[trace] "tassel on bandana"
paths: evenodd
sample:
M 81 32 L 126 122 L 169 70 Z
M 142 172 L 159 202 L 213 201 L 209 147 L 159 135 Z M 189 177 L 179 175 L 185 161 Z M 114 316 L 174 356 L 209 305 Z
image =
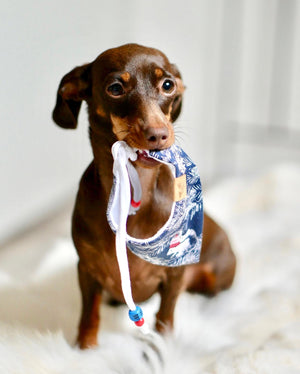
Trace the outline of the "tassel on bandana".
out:
M 116 233 L 116 249 L 121 277 L 123 295 L 130 310 L 128 314 L 138 327 L 143 325 L 143 317 L 140 307 L 136 307 L 132 298 L 130 278 L 126 247 L 139 257 L 153 264 L 172 267 L 191 264 L 199 262 L 202 242 L 203 212 L 203 202 L 201 182 L 196 166 L 185 152 L 178 145 L 173 145 L 169 148 L 159 151 L 145 151 L 149 157 L 168 165 L 174 177 L 174 200 L 169 219 L 155 235 L 146 239 L 139 239 L 129 236 L 126 231 L 126 224 L 128 215 L 135 214 L 139 207 L 141 199 L 141 187 L 137 171 L 129 160 L 134 161 L 138 158 L 136 152 L 123 141 L 117 141 L 112 148 L 112 153 L 114 160 L 113 172 L 114 176 L 114 182 L 111 192 L 107 212 L 107 218 L 111 228 Z M 133 191 L 133 196 L 131 196 L 131 186 Z

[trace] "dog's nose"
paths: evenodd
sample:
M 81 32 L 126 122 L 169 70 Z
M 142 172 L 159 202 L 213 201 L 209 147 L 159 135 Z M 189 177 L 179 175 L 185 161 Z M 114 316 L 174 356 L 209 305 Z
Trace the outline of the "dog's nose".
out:
M 145 137 L 150 149 L 162 149 L 166 143 L 168 139 L 169 135 L 169 130 L 165 127 L 156 128 L 150 127 L 145 130 Z

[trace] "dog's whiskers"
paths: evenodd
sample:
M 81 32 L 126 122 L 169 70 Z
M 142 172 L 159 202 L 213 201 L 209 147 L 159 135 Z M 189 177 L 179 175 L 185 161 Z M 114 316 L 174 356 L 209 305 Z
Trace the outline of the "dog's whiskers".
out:
M 176 126 L 175 128 L 174 126 L 174 130 L 175 140 L 179 142 L 180 144 L 180 142 L 184 142 L 185 140 L 188 136 L 187 132 L 185 130 L 187 129 L 183 129 Z

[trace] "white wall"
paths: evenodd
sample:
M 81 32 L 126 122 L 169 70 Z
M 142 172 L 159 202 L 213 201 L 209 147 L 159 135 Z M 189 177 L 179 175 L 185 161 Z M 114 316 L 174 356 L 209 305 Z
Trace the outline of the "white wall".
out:
M 0 115 L 1 136 L 0 141 L 0 162 L 1 174 L 0 197 L 0 239 L 4 239 L 34 221 L 38 221 L 43 216 L 56 208 L 58 203 L 73 194 L 81 173 L 91 158 L 88 142 L 87 123 L 84 109 L 81 114 L 81 124 L 77 131 L 64 131 L 54 125 L 51 119 L 51 112 L 54 106 L 57 87 L 62 76 L 75 66 L 93 59 L 101 51 L 114 45 L 126 42 L 132 39 L 129 20 L 119 16 L 119 12 L 125 14 L 131 9 L 124 1 L 111 2 L 104 6 L 102 1 L 78 1 L 74 0 L 60 1 L 40 1 L 36 0 L 22 1 L 2 1 L 0 5 L 1 62 Z
M 231 161 L 226 158 L 224 152 L 228 151 L 227 127 L 235 124 L 247 126 L 251 124 L 268 126 L 276 118 L 288 123 L 288 127 L 298 131 L 300 115 L 299 106 L 299 31 L 300 8 L 295 0 L 194 0 L 184 1 L 172 0 L 144 2 L 139 0 L 117 0 L 113 1 L 91 0 L 82 1 L 74 0 L 22 1 L 2 0 L 0 4 L 1 64 L 0 107 L 0 167 L 1 173 L 0 196 L 0 241 L 6 238 L 52 211 L 68 198 L 73 198 L 80 175 L 91 158 L 88 142 L 86 112 L 81 110 L 80 125 L 76 131 L 65 131 L 52 124 L 51 116 L 58 84 L 62 76 L 75 66 L 92 60 L 105 49 L 129 42 L 136 42 L 161 49 L 180 69 L 187 87 L 183 113 L 176 127 L 180 142 L 198 164 L 204 182 L 209 180 L 221 170 L 226 172 Z M 287 57 L 277 61 L 283 52 Z M 222 148 L 224 142 L 227 148 Z

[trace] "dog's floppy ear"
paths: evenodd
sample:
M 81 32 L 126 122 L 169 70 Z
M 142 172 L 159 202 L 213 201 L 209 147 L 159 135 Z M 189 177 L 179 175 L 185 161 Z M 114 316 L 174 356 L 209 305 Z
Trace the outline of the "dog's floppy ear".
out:
M 56 104 L 52 114 L 52 117 L 56 124 L 66 129 L 75 129 L 77 126 L 77 121 L 82 101 L 83 100 L 87 99 L 90 93 L 90 64 L 86 64 L 75 68 L 63 77 L 60 83 L 57 94 Z
M 171 71 L 174 76 L 175 76 L 177 85 L 177 93 L 178 93 L 174 100 L 172 107 L 171 114 L 171 119 L 174 123 L 180 114 L 182 106 L 182 98 L 185 87 L 182 81 L 181 75 L 176 65 L 172 64 L 171 66 L 172 70 Z

